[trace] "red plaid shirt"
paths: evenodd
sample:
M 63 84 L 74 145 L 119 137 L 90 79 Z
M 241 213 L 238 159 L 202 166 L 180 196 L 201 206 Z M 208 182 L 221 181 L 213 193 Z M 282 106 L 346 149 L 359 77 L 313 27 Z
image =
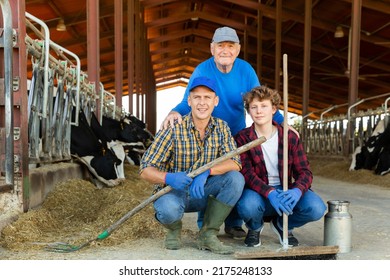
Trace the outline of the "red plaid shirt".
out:
M 299 138 L 293 131 L 289 130 L 288 133 L 288 188 L 299 188 L 303 195 L 311 186 L 313 177 L 309 167 L 309 163 Z M 269 182 L 265 163 L 261 146 L 258 146 L 240 155 L 242 164 L 242 168 L 241 172 L 245 178 L 245 187 L 253 190 L 265 197 L 268 197 L 269 192 L 274 189 L 272 186 L 268 185 Z M 236 142 L 238 147 L 239 147 L 258 138 L 257 137 L 254 127 L 254 123 L 252 126 L 241 130 L 235 137 Z M 280 182 L 283 182 L 283 127 L 278 125 L 274 122 L 273 124 L 277 126 L 278 132 L 278 165 Z

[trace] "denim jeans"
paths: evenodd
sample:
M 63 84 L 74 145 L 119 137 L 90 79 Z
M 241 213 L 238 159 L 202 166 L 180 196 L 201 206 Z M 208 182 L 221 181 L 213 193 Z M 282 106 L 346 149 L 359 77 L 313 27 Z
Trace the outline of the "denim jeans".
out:
M 244 179 L 241 173 L 237 171 L 231 171 L 221 175 L 210 176 L 207 180 L 204 188 L 205 196 L 201 199 L 195 199 L 189 196 L 189 191 L 188 189 L 181 191 L 174 189 L 157 199 L 154 203 L 154 207 L 157 220 L 164 224 L 169 224 L 182 219 L 185 212 L 192 212 L 203 211 L 206 209 L 208 196 L 210 195 L 214 196 L 217 200 L 227 205 L 234 206 L 241 196 L 244 185 Z
M 237 204 L 237 209 L 239 214 L 243 219 L 249 230 L 258 230 L 264 225 L 263 217 L 277 217 L 279 226 L 282 226 L 283 220 L 281 216 L 279 216 L 268 200 L 256 192 L 250 189 L 244 189 L 243 193 Z M 288 230 L 290 231 L 307 223 L 321 219 L 326 211 L 326 206 L 319 196 L 311 190 L 306 191 L 293 209 L 293 214 L 288 216 Z M 282 186 L 276 186 L 277 189 L 282 189 Z
M 231 212 L 225 220 L 225 227 L 229 228 L 238 227 L 242 227 L 243 221 L 241 217 L 240 217 L 238 213 L 237 206 L 235 206 L 232 210 Z

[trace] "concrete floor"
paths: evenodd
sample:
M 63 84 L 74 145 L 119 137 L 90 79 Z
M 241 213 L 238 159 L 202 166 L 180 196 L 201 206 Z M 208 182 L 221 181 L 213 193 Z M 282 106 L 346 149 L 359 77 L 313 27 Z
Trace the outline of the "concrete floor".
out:
M 352 250 L 348 253 L 338 254 L 338 259 L 351 260 L 390 260 L 390 190 L 388 189 L 372 185 L 359 185 L 332 180 L 319 177 L 315 177 L 313 186 L 314 190 L 320 194 L 324 201 L 333 200 L 346 200 L 350 201 L 349 211 L 352 215 Z M 311 243 L 318 242 L 313 237 L 312 241 L 303 237 L 306 235 L 313 234 L 313 230 L 323 239 L 323 219 L 319 228 L 314 228 L 318 225 L 308 225 L 297 230 L 296 235 L 303 238 L 301 239 Z M 390 180 L 385 175 L 382 180 Z
M 322 197 L 325 202 L 329 200 L 345 200 L 350 201 L 349 211 L 352 215 L 352 252 L 337 254 L 336 259 L 343 260 L 390 260 L 390 190 L 372 185 L 357 185 L 333 180 L 316 176 L 312 188 Z M 55 253 L 43 251 L 39 252 L 11 252 L 0 248 L 0 259 L 44 259 L 56 259 L 61 260 L 65 259 L 114 260 L 136 259 L 141 260 L 183 260 L 234 259 L 233 255 L 226 256 L 213 254 L 211 252 L 198 250 L 196 246 L 196 213 L 185 214 L 183 230 L 183 249 L 172 251 L 163 249 L 163 240 L 159 238 L 153 239 L 142 239 L 124 243 L 117 247 L 91 246 L 72 253 Z M 316 221 L 294 231 L 295 235 L 303 246 L 323 246 L 324 219 Z M 257 248 L 246 248 L 241 240 L 233 240 L 225 236 L 221 226 L 220 239 L 224 242 L 233 246 L 237 252 L 268 249 L 275 250 L 281 248 L 276 236 L 267 224 L 262 234 L 262 241 L 263 245 Z

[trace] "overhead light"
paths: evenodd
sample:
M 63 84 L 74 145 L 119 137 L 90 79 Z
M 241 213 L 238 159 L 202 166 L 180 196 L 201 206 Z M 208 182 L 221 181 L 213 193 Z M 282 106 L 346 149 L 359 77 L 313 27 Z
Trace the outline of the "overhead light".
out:
M 342 27 L 341 26 L 337 26 L 335 31 L 334 36 L 336 38 L 340 38 L 344 37 L 344 32 Z
M 196 12 L 197 10 L 197 8 L 198 4 L 196 3 L 194 3 L 193 10 L 191 11 Z M 197 21 L 200 19 L 197 17 L 191 17 L 191 20 L 193 21 Z
M 66 26 L 63 19 L 61 18 L 60 18 L 56 27 L 56 30 L 59 31 L 66 31 Z

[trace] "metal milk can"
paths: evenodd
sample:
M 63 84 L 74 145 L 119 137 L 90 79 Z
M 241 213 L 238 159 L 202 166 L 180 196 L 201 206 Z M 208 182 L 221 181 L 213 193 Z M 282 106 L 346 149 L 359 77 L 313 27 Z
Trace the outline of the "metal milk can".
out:
M 352 238 L 352 215 L 348 211 L 350 202 L 341 200 L 331 200 L 327 202 L 328 206 L 328 212 L 325 216 L 324 225 L 324 245 L 334 246 L 335 245 L 339 246 L 339 253 L 346 253 L 351 251 L 352 247 L 351 236 Z

